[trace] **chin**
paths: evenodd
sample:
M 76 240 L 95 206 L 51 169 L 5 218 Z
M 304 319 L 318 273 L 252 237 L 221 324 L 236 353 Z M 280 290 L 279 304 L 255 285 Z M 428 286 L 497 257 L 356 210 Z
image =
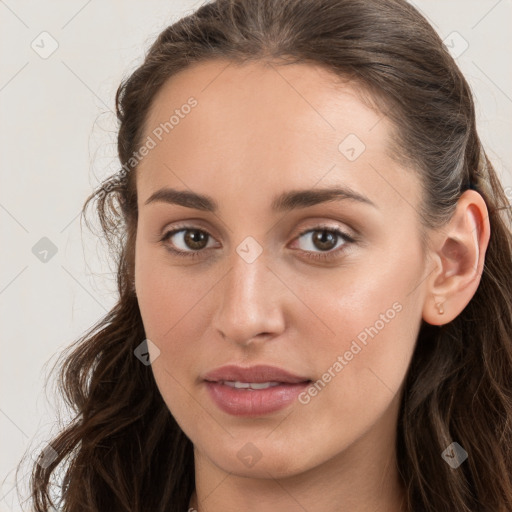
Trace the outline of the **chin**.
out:
M 305 459 L 298 455 L 305 455 L 303 451 L 297 453 L 298 447 L 293 445 L 280 454 L 270 439 L 258 441 L 249 435 L 247 441 L 242 441 L 230 438 L 231 445 L 229 449 L 219 444 L 214 449 L 216 453 L 210 453 L 210 458 L 215 465 L 224 471 L 241 477 L 258 478 L 266 479 L 271 478 L 286 478 L 295 476 L 311 468 Z

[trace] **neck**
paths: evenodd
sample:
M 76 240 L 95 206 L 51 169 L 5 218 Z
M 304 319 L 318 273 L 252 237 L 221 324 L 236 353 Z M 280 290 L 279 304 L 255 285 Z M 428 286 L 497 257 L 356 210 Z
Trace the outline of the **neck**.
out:
M 379 498 L 380 501 L 374 507 L 370 505 L 361 505 L 354 509 L 352 504 L 348 504 L 342 505 L 336 504 L 330 508 L 325 508 L 320 505 L 322 511 L 351 512 L 357 512 L 361 511 L 368 512 L 407 512 L 405 491 L 401 483 L 398 483 L 395 490 L 388 489 L 385 494 L 389 497 L 381 495 Z M 213 502 L 208 505 L 205 498 L 200 506 L 198 503 L 197 492 L 194 488 L 189 504 L 188 512 L 214 512 L 222 510 L 216 506 Z M 286 509 L 280 506 L 279 510 L 288 511 L 297 511 L 297 505 L 290 504 L 292 499 L 290 494 L 290 499 Z M 259 504 L 259 508 L 247 508 L 244 510 L 251 510 L 251 512 L 258 510 L 269 510 L 265 504 L 262 508 Z M 225 512 L 233 510 L 240 510 L 234 507 L 233 509 L 222 509 Z M 306 508 L 302 505 L 303 510 L 317 510 L 310 508 Z M 385 505 L 381 500 L 387 499 Z M 344 503 L 341 499 L 339 503 Z M 284 489 L 282 492 L 285 493 Z

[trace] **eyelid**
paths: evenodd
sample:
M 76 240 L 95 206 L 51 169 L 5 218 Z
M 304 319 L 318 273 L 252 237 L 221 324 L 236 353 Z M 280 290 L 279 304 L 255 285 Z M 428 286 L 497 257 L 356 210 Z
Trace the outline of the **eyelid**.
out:
M 327 224 L 330 221 L 314 220 L 307 223 L 311 225 L 310 226 L 297 233 L 294 238 L 301 236 L 309 231 L 322 229 L 336 231 L 340 231 L 349 238 L 357 242 L 359 235 L 359 231 L 347 227 L 343 222 L 343 226 L 339 224 Z M 215 239 L 217 237 L 211 234 L 212 229 L 203 225 L 202 223 L 203 219 L 197 218 L 166 225 L 157 235 L 159 239 L 167 234 L 171 231 L 176 231 L 180 229 L 195 229 L 203 231 Z M 341 222 L 332 220 L 332 222 Z
M 327 231 L 338 232 L 348 239 L 355 242 L 357 239 L 357 235 L 353 234 L 351 230 L 347 230 L 343 228 L 338 225 L 333 225 L 320 222 L 315 224 L 310 227 L 304 229 L 297 234 L 294 238 L 295 239 L 303 235 L 312 231 L 318 231 L 323 230 Z
M 175 254 L 190 255 L 194 254 L 198 255 L 216 247 L 210 247 L 199 250 L 188 250 L 176 249 L 169 247 L 167 240 L 178 233 L 186 231 L 191 231 L 195 230 L 206 234 L 208 238 L 208 243 L 210 239 L 215 240 L 217 239 L 214 236 L 210 234 L 209 230 L 206 229 L 198 225 L 190 224 L 185 224 L 181 225 L 174 225 L 171 227 L 164 229 L 158 240 L 166 249 Z
M 349 233 L 338 225 L 333 225 L 318 221 L 318 222 L 303 230 L 293 237 L 292 242 L 294 242 L 306 234 L 315 231 L 326 231 L 334 233 L 338 238 L 342 238 L 344 242 L 341 246 L 333 250 L 323 251 L 314 251 L 300 250 L 306 258 L 329 261 L 339 258 L 339 253 L 344 252 L 347 246 L 358 242 L 358 236 Z M 191 220 L 189 224 L 187 222 L 175 224 L 170 227 L 163 230 L 162 234 L 159 238 L 159 242 L 171 253 L 178 256 L 189 257 L 200 257 L 216 247 L 210 247 L 197 250 L 186 250 L 172 248 L 167 244 L 167 240 L 172 236 L 180 232 L 190 230 L 195 230 L 203 232 L 210 238 L 216 240 L 214 236 L 210 234 L 209 228 L 207 229 L 198 224 L 191 223 L 196 221 Z
M 357 241 L 357 235 L 353 234 L 351 230 L 348 232 L 338 225 L 331 225 L 320 222 L 320 223 L 313 224 L 309 227 L 305 228 L 292 238 L 295 239 L 302 236 L 312 231 L 323 230 L 340 232 L 342 234 L 348 239 L 352 241 Z M 194 229 L 202 231 L 212 238 L 216 238 L 209 232 L 209 229 L 196 224 L 175 224 L 168 227 L 164 228 L 159 236 L 159 239 L 166 236 L 170 235 L 185 229 L 192 230 Z

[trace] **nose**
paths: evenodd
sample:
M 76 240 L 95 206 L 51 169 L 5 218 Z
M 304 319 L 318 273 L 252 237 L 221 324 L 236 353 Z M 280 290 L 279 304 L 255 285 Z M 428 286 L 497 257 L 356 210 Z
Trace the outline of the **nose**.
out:
M 242 346 L 266 340 L 282 333 L 285 327 L 285 321 L 282 301 L 285 293 L 286 287 L 267 263 L 263 253 L 252 263 L 247 262 L 234 250 L 230 269 L 217 286 L 218 305 L 213 320 L 213 326 L 223 338 Z

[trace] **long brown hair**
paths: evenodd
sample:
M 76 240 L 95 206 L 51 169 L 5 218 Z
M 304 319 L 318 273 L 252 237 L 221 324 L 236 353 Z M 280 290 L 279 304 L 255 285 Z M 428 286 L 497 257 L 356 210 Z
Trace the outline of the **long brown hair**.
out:
M 423 187 L 422 222 L 432 229 L 448 221 L 462 192 L 471 184 L 484 197 L 489 213 L 491 235 L 480 284 L 470 303 L 455 320 L 439 328 L 423 322 L 405 384 L 397 427 L 397 464 L 407 492 L 408 511 L 504 512 L 512 510 L 512 217 L 504 190 L 480 143 L 475 124 L 475 109 L 469 85 L 434 29 L 406 0 L 218 0 L 205 5 L 165 29 L 151 46 L 142 64 L 117 88 L 116 105 L 119 124 L 118 151 L 122 169 L 85 200 L 83 214 L 94 201 L 103 232 L 116 256 L 119 299 L 114 308 L 71 347 L 63 358 L 59 375 L 59 386 L 75 417 L 49 444 L 57 455 L 49 465 L 34 464 L 30 484 L 34 511 L 48 511 L 53 484 L 61 490 L 60 510 L 67 512 L 156 511 L 186 511 L 195 483 L 192 444 L 168 410 L 156 386 L 150 366 L 143 365 L 133 352 L 146 339 L 134 287 L 134 245 L 137 225 L 136 154 L 142 142 L 144 123 L 153 98 L 167 79 L 192 64 L 220 57 L 238 63 L 270 59 L 276 64 L 309 63 L 323 66 L 341 79 L 357 81 L 392 121 L 396 131 L 396 155 L 417 171 Z M 468 460 L 453 470 L 440 455 L 455 440 L 468 452 Z M 51 482 L 58 468 L 64 470 L 61 480 Z

